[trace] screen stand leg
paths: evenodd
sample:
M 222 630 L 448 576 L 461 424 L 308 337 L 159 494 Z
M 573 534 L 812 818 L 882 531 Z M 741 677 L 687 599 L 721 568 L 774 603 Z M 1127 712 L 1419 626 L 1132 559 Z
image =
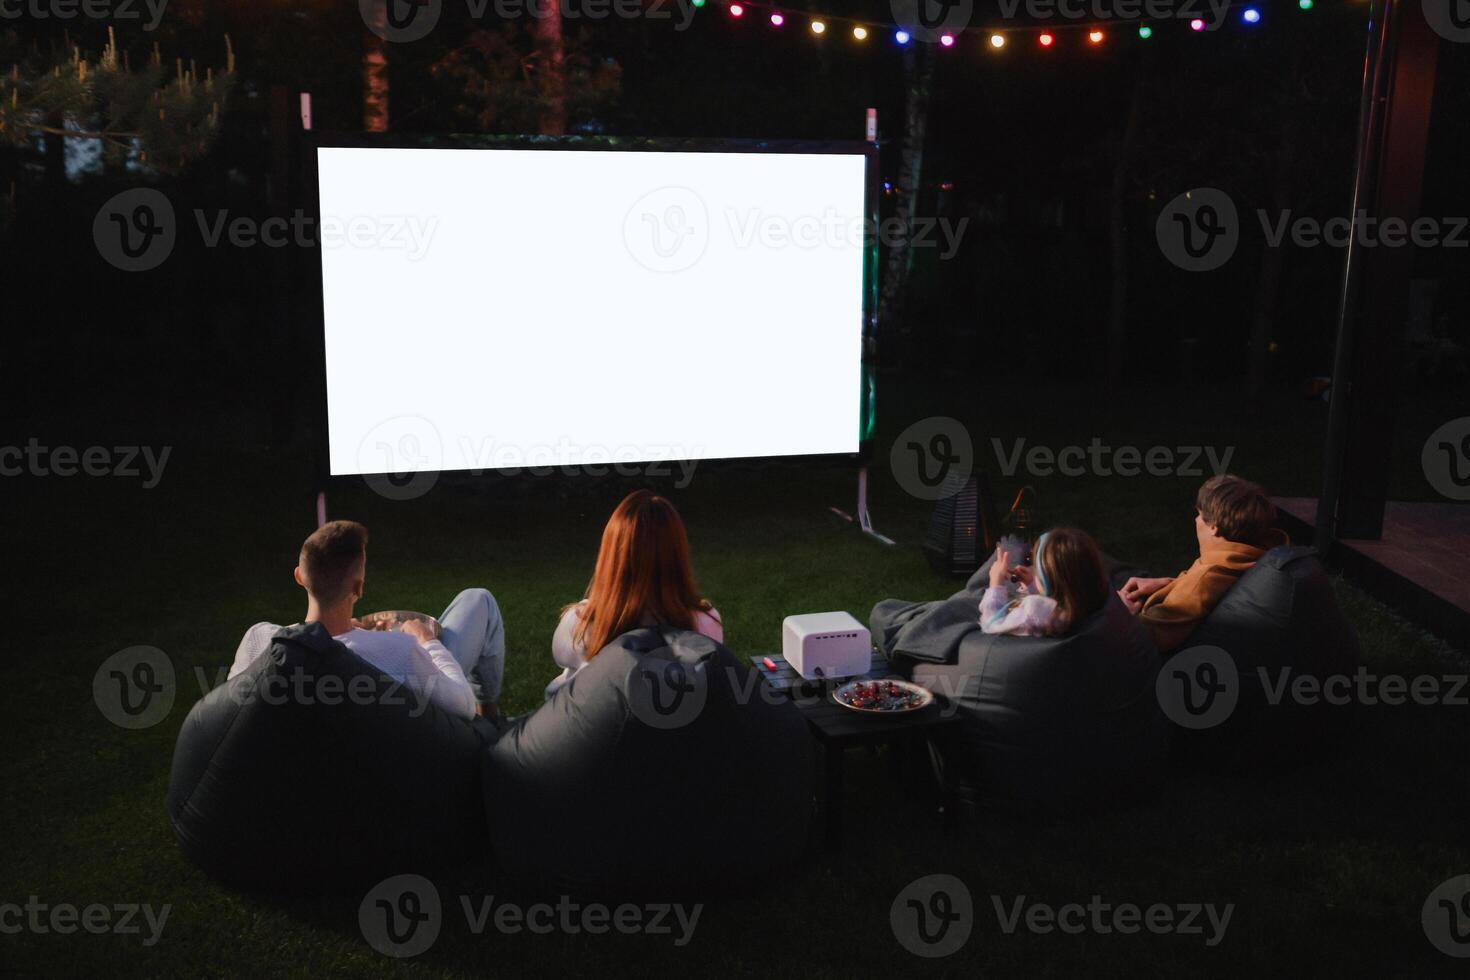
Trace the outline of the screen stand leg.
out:
M 327 523 L 327 500 L 325 490 L 320 490 L 316 497 L 316 510 L 317 524 L 318 530 Z
M 858 525 L 862 533 L 886 545 L 895 545 L 894 541 L 874 529 L 867 504 L 867 467 L 861 467 L 858 472 L 858 486 L 856 514 L 850 514 L 835 506 L 829 509 L 846 521 Z

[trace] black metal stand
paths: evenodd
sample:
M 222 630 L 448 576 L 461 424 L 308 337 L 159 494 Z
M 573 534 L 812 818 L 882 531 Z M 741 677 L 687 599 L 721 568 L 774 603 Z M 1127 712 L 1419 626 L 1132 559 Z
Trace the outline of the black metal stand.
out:
M 864 534 L 883 544 L 891 546 L 897 544 L 894 540 L 876 531 L 873 525 L 867 502 L 867 466 L 862 466 L 858 472 L 857 507 L 853 515 L 835 506 L 829 508 L 832 512 L 850 523 L 856 523 Z

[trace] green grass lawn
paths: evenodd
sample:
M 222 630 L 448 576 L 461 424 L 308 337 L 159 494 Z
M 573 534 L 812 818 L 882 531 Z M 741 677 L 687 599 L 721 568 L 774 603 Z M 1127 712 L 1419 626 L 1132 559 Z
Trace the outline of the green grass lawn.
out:
M 423 956 L 400 962 L 376 954 L 357 931 L 357 895 L 286 901 L 243 896 L 214 885 L 179 856 L 163 807 L 173 740 L 192 700 L 227 667 L 242 629 L 257 620 L 296 621 L 305 604 L 290 575 L 299 541 L 313 527 L 312 489 L 299 455 L 210 453 L 200 425 L 182 419 L 168 430 L 177 443 L 164 480 L 154 491 L 120 479 L 11 481 L 3 538 L 15 599 L 0 677 L 6 791 L 0 804 L 0 902 L 169 904 L 171 913 L 156 945 L 137 935 L 0 934 L 0 975 L 558 976 L 700 974 L 810 977 L 922 972 L 942 976 L 1464 976 L 1464 963 L 1437 952 L 1422 932 L 1419 910 L 1433 887 L 1470 867 L 1466 708 L 1371 707 L 1345 753 L 1302 772 L 1258 779 L 1177 774 L 1157 801 L 1126 812 L 1040 821 L 971 813 L 956 836 L 943 836 L 918 772 L 897 774 L 882 753 L 854 756 L 849 775 L 847 854 L 773 869 L 768 889 L 704 908 L 692 941 L 680 948 L 667 936 L 472 934 L 456 898 L 498 895 L 496 883 L 473 876 L 439 883 L 448 915 L 441 937 Z M 638 480 L 447 479 L 419 501 L 388 502 L 357 483 L 333 495 L 331 514 L 363 520 L 373 531 L 364 611 L 393 606 L 438 611 L 460 587 L 482 584 L 496 592 L 508 623 L 506 709 L 531 710 L 555 671 L 548 645 L 559 607 L 581 594 L 609 510 Z M 839 523 L 826 506 L 851 503 L 851 474 L 841 468 L 754 464 L 700 467 L 688 488 L 670 491 L 688 521 L 701 585 L 724 613 L 728 645 L 740 654 L 777 649 L 783 615 L 843 608 L 863 618 L 878 598 L 936 598 L 957 586 L 929 570 L 918 550 L 929 508 L 894 485 L 883 440 L 874 469 L 873 508 L 880 528 L 901 542 L 887 550 Z M 932 392 L 889 399 L 880 426 L 886 441 L 921 414 L 947 412 L 967 421 L 1001 498 L 1024 481 L 1000 475 L 989 454 L 991 437 L 1059 446 L 1105 435 L 1111 444 L 1235 446 L 1232 468 L 1287 494 L 1313 494 L 1320 469 L 1321 405 L 1261 404 L 1233 417 L 1192 392 L 1089 410 L 1084 399 L 984 392 L 947 404 Z M 1107 550 L 1171 572 L 1191 560 L 1194 477 L 1053 477 L 1033 479 L 1049 520 L 1090 528 Z M 1096 894 L 1109 903 L 1234 905 L 1225 939 L 1209 948 L 1201 936 L 1004 933 L 991 902 L 1087 903 Z M 107 655 L 136 643 L 164 649 L 180 673 L 180 698 L 163 724 L 133 733 L 107 724 L 91 701 L 92 674 Z M 888 908 L 906 883 L 933 872 L 959 876 L 975 898 L 976 926 L 965 948 L 943 961 L 918 960 L 893 940 Z M 1344 583 L 1338 586 L 1373 672 L 1410 675 L 1464 673 L 1464 658 Z M 1397 487 L 1412 495 L 1414 445 Z M 677 834 L 679 813 L 670 811 L 665 832 Z M 106 440 L 59 434 L 80 446 Z

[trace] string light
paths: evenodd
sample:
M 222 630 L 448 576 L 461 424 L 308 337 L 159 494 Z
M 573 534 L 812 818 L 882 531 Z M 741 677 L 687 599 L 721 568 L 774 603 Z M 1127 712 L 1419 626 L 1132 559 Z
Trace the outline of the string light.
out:
M 896 45 L 904 47 L 915 41 L 911 32 L 894 25 L 862 21 L 844 16 L 830 17 L 805 15 L 812 35 L 824 36 L 834 21 L 839 30 L 849 31 L 853 41 L 864 42 L 874 36 L 874 32 L 892 31 L 891 37 Z M 768 11 L 767 17 L 772 28 L 782 28 L 791 16 L 803 17 L 803 12 L 782 9 L 767 0 L 719 0 L 733 19 L 742 19 L 749 10 Z M 1240 24 L 1255 27 L 1264 21 L 1263 7 L 1259 0 L 1245 0 L 1249 5 L 1240 7 Z M 961 35 L 978 34 L 978 28 L 966 28 L 943 33 L 936 40 L 945 49 L 956 47 Z M 987 48 L 998 51 L 1006 47 L 1015 28 L 1004 31 L 995 31 L 985 35 Z M 1087 27 L 1085 33 L 1090 45 L 1099 46 L 1106 42 L 1106 31 L 1100 27 Z M 1057 45 L 1057 33 L 1045 30 L 1035 33 L 1039 46 L 1049 49 Z M 1188 22 L 1191 32 L 1199 33 L 1211 29 L 1205 19 L 1196 16 Z M 1136 29 L 1139 40 L 1147 40 L 1153 37 L 1156 28 L 1146 23 L 1139 23 Z M 1317 0 L 1297 0 L 1297 6 L 1304 11 L 1314 10 Z M 690 7 L 700 9 L 709 7 L 709 0 L 689 0 Z M 1024 35 L 1032 32 L 1022 27 L 1018 32 Z

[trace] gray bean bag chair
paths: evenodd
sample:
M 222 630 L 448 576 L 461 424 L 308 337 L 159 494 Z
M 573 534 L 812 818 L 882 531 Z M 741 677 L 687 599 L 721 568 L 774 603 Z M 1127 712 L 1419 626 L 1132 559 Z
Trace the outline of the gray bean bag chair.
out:
M 979 596 L 970 603 L 971 626 L 960 641 L 952 663 L 898 653 L 893 660 L 918 683 L 954 701 L 963 721 L 942 745 L 947 777 L 964 796 L 976 797 L 988 805 L 1015 808 L 1104 807 L 1151 793 L 1161 780 L 1168 749 L 1168 727 L 1154 692 L 1161 660 L 1150 638 L 1116 597 L 1067 636 L 1056 638 L 986 634 L 974 626 Z
M 485 825 L 480 782 L 481 757 L 495 730 L 449 715 L 400 686 L 332 639 L 319 623 L 282 630 L 267 653 L 248 670 L 207 694 L 188 714 L 177 739 L 167 799 L 168 816 L 185 855 L 215 877 L 237 886 L 274 891 L 311 891 L 358 887 L 407 870 L 422 873 L 473 862 L 486 854 Z
M 1337 605 L 1327 575 L 1312 549 L 1287 545 L 1270 550 L 1249 570 L 1179 649 L 1165 659 L 1151 698 L 1173 723 L 1173 754 L 1177 764 L 1244 771 L 1293 765 L 1338 745 L 1351 727 L 1352 710 L 1320 699 L 1312 705 L 1274 696 L 1283 678 L 1352 676 L 1360 658 L 1357 636 Z M 995 669 L 979 655 L 982 649 L 1000 651 L 1016 645 L 1069 643 L 1090 630 L 1086 622 L 1066 641 L 984 637 L 976 624 L 979 600 L 988 579 L 989 560 L 960 591 L 946 600 L 916 603 L 888 599 L 875 606 L 871 618 L 872 634 L 898 664 L 919 678 L 970 685 L 958 694 L 971 728 L 961 762 L 969 774 L 994 783 L 1003 796 L 1055 797 L 1044 785 L 1014 786 L 1003 775 L 1007 750 L 993 727 L 1021 712 L 1029 727 L 1033 709 L 1048 697 L 1044 681 L 977 688 L 976 672 Z M 1124 671 L 1115 681 L 1128 690 L 1129 641 L 1120 603 L 1104 611 L 1116 624 L 1096 637 L 1108 656 L 1087 661 L 1091 670 L 1101 663 Z M 1227 711 L 1194 715 L 1182 707 L 1186 690 L 1195 708 L 1214 703 L 1202 695 L 1205 685 L 1219 686 L 1227 674 L 1235 679 Z M 1042 733 L 1042 724 L 1080 736 L 1086 732 L 1074 722 L 1043 715 L 1033 730 L 1038 738 L 1062 737 Z M 1148 573 L 1112 562 L 1113 585 L 1121 585 L 1128 575 Z M 1131 749 L 1142 759 L 1150 754 L 1145 740 Z M 1201 652 L 1204 647 L 1219 648 L 1225 655 Z
M 1236 703 L 1219 722 L 1207 716 L 1201 722 L 1187 718 L 1176 740 L 1176 751 L 1184 760 L 1232 770 L 1288 766 L 1332 749 L 1348 736 L 1353 720 L 1354 708 L 1322 698 L 1301 699 L 1291 696 L 1292 685 L 1305 676 L 1317 684 L 1332 676 L 1351 677 L 1357 670 L 1361 655 L 1357 634 L 1337 604 L 1328 575 L 1311 547 L 1283 546 L 1270 550 L 1240 579 L 1165 665 L 1165 685 L 1190 683 L 1177 676 L 1182 671 L 1200 689 L 1200 661 L 1190 653 L 1206 647 L 1224 651 L 1224 656 L 1210 653 L 1216 685 L 1224 684 L 1219 674 L 1232 668 L 1239 684 Z
M 551 892 L 617 896 L 645 895 L 666 901 L 682 895 L 705 897 L 779 874 L 805 848 L 812 805 L 808 728 L 793 703 L 771 691 L 759 674 L 709 638 L 683 630 L 644 628 L 625 633 L 603 649 L 541 708 L 517 720 L 485 756 L 486 805 L 496 863 L 520 883 Z

